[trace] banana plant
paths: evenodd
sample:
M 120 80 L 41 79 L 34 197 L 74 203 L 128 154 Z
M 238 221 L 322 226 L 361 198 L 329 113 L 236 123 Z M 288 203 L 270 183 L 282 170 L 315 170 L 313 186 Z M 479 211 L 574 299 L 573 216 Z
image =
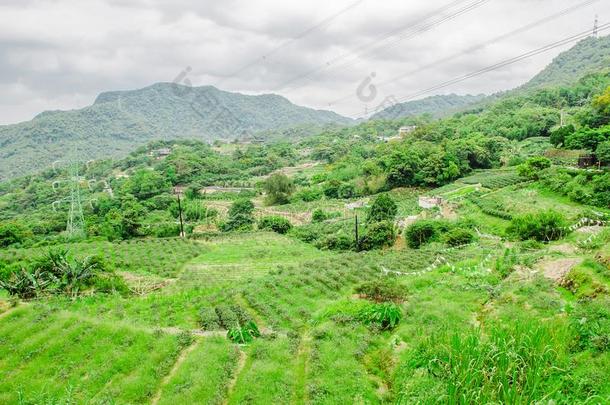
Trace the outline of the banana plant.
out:
M 252 342 L 256 338 L 262 336 L 258 328 L 254 322 L 250 321 L 242 326 L 238 324 L 237 326 L 228 330 L 227 335 L 228 338 L 235 343 L 242 344 L 246 344 Z

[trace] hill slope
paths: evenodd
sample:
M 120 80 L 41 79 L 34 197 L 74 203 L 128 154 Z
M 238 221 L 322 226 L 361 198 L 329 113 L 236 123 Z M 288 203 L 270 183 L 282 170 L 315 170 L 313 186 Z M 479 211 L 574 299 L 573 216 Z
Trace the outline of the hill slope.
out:
M 579 42 L 572 48 L 558 55 L 544 70 L 539 73 L 522 87 L 527 88 L 543 87 L 557 85 L 564 85 L 573 83 L 588 73 L 598 71 L 610 67 L 610 36 L 598 38 L 590 37 Z
M 48 166 L 51 162 L 65 157 L 67 151 L 77 150 L 79 159 L 89 159 L 113 156 L 123 156 L 138 146 L 156 139 L 197 139 L 209 141 L 217 139 L 233 139 L 247 134 L 304 125 L 349 124 L 352 120 L 329 111 L 315 110 L 295 105 L 283 97 L 271 94 L 254 96 L 222 91 L 211 86 L 199 87 L 189 87 L 166 83 L 160 83 L 138 90 L 101 93 L 92 105 L 79 110 L 65 111 L 49 111 L 40 114 L 31 121 L 12 125 L 0 126 L 0 180 L 32 172 Z
M 447 95 L 437 95 L 417 100 L 400 103 L 391 106 L 373 115 L 370 119 L 393 119 L 413 117 L 425 114 L 430 114 L 436 117 L 440 117 L 448 115 L 460 109 L 473 104 L 483 99 L 485 95 L 466 95 L 462 96 L 453 94 Z
M 445 116 L 470 106 L 476 106 L 496 100 L 502 97 L 526 90 L 544 87 L 573 84 L 586 74 L 610 68 L 610 35 L 599 38 L 590 37 L 578 42 L 575 46 L 560 54 L 542 71 L 525 84 L 513 90 L 502 92 L 486 97 L 482 95 L 474 96 L 469 95 L 459 96 L 454 94 L 428 97 L 423 99 L 396 104 L 372 116 L 371 119 L 394 119 L 421 115 L 425 113 L 429 113 L 437 117 Z

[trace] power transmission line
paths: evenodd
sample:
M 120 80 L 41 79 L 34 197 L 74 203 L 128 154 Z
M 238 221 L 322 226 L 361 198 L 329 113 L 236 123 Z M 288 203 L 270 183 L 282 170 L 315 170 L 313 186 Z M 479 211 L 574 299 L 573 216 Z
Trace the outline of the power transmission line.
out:
M 377 88 L 397 81 L 403 78 L 420 72 L 455 59 L 462 56 L 469 54 L 490 45 L 513 36 L 535 28 L 576 11 L 599 1 L 600 0 L 588 0 L 528 24 L 484 42 L 469 48 L 461 52 L 456 53 L 419 67 L 406 73 L 402 73 L 392 78 L 375 84 Z M 353 97 L 352 93 L 328 103 L 328 107 L 340 103 Z
M 325 18 L 317 24 L 307 29 L 296 36 L 283 43 L 256 59 L 251 61 L 229 75 L 215 83 L 217 85 L 228 79 L 236 76 L 246 70 L 260 63 L 265 62 L 269 59 L 269 57 L 286 47 L 310 34 L 320 28 L 330 24 L 335 19 L 363 3 L 366 0 L 359 0 L 350 4 L 336 13 Z
M 501 68 L 559 47 L 585 38 L 591 35 L 592 30 L 587 30 L 587 31 L 574 35 L 517 56 L 500 62 L 456 78 L 444 82 L 396 100 L 396 104 L 411 100 L 428 93 L 469 79 Z M 603 31 L 610 28 L 610 23 L 599 25 L 598 32 Z M 378 112 L 378 107 L 371 112 L 373 113 Z M 367 118 L 362 116 L 358 118 Z
M 338 56 L 327 61 L 313 69 L 293 77 L 277 86 L 273 91 L 283 90 L 286 86 L 304 79 L 308 79 L 313 75 L 334 66 L 337 63 L 351 56 L 356 56 L 363 55 L 371 49 L 377 47 L 384 47 L 377 45 L 404 31 L 408 32 L 397 40 L 402 41 L 420 34 L 457 17 L 480 6 L 492 0 L 478 0 L 472 1 L 464 7 L 447 15 L 443 16 L 437 20 L 428 21 L 440 14 L 449 10 L 459 4 L 465 2 L 465 0 L 456 0 L 430 13 L 419 19 L 419 23 L 413 24 L 391 31 L 376 39 Z M 292 87 L 285 91 L 293 91 L 300 87 Z

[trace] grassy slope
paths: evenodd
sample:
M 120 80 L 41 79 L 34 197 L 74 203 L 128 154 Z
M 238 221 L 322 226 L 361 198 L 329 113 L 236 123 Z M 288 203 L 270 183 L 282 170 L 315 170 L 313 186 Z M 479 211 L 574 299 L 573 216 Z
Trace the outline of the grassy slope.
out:
M 509 274 L 498 273 L 494 264 L 504 255 L 505 242 L 482 238 L 477 244 L 452 251 L 433 244 L 416 251 L 402 247 L 380 252 L 339 254 L 319 251 L 310 246 L 276 234 L 257 233 L 224 236 L 194 245 L 196 258 L 175 251 L 177 247 L 190 253 L 192 245 L 140 245 L 124 258 L 128 270 L 138 273 L 171 276 L 176 280 L 164 289 L 141 297 L 95 296 L 71 301 L 53 298 L 40 305 L 22 306 L 0 315 L 0 374 L 6 382 L 0 390 L 0 402 L 13 402 L 20 391 L 29 403 L 69 398 L 97 403 L 112 395 L 119 403 L 142 403 L 157 398 L 159 403 L 308 403 L 459 402 L 531 402 L 545 398 L 572 403 L 591 398 L 595 403 L 610 400 L 610 384 L 603 378 L 610 364 L 610 356 L 595 338 L 607 320 L 601 315 L 610 285 L 610 270 L 594 260 L 595 255 L 610 251 L 606 235 L 588 251 L 575 249 L 589 235 L 576 233 L 564 240 L 533 250 L 516 250 L 521 267 Z M 362 281 L 379 279 L 382 269 L 411 273 L 424 270 L 440 256 L 451 263 L 428 272 L 402 276 L 398 279 L 408 292 L 402 323 L 393 332 L 375 332 L 347 318 L 362 302 L 353 296 L 353 287 Z M 222 338 L 198 337 L 192 347 L 179 332 L 198 328 L 198 310 L 221 304 L 240 304 L 256 317 L 259 324 L 279 333 L 239 348 Z M 514 214 L 547 207 L 559 208 L 572 218 L 588 209 L 525 184 L 493 190 L 485 198 L 504 204 Z M 482 213 L 465 199 L 472 187 L 460 182 L 436 191 L 452 195 L 458 216 L 477 219 L 483 231 L 501 235 L 508 222 Z M 538 262 L 574 257 L 586 259 L 570 273 L 578 287 L 560 287 L 536 271 Z M 178 256 L 181 262 L 170 271 L 146 270 L 134 265 L 153 251 L 163 268 L 163 257 Z M 405 215 L 416 212 L 414 194 L 406 190 L 393 193 Z M 579 337 L 579 348 L 574 348 L 575 332 L 584 328 L 592 330 Z M 577 323 L 584 317 L 602 326 Z M 513 196 L 519 195 L 521 204 L 510 204 Z M 510 383 L 505 376 L 516 376 Z

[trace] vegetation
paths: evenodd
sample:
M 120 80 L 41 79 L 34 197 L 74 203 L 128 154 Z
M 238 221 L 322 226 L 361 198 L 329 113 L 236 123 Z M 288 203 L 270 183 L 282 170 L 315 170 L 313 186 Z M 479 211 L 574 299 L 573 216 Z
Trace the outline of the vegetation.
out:
M 286 234 L 292 227 L 290 221 L 283 217 L 279 216 L 268 216 L 261 219 L 258 224 L 258 229 L 263 230 L 270 230 L 282 234 Z
M 78 167 L 82 182 L 69 183 L 65 167 L 0 183 L 0 403 L 225 403 L 229 404 L 322 403 L 610 403 L 609 365 L 610 300 L 610 174 L 605 166 L 578 167 L 578 159 L 594 152 L 603 160 L 607 140 L 589 134 L 603 134 L 607 125 L 609 75 L 603 70 L 559 85 L 529 86 L 486 99 L 470 109 L 438 120 L 430 116 L 365 121 L 349 127 L 327 127 L 306 138 L 301 127 L 275 134 L 294 138 L 266 143 L 174 141 L 153 142 L 120 159 L 97 161 Z M 79 185 L 83 200 L 84 235 L 73 239 L 65 232 L 70 207 L 60 201 Z M 440 197 L 439 205 L 425 209 L 418 204 L 421 197 Z M 109 94 L 95 104 L 108 107 L 117 96 Z M 396 139 L 401 126 L 418 127 Z M 582 61 L 572 61 L 565 66 L 578 67 Z
M 528 214 L 514 218 L 511 223 L 508 232 L 522 240 L 526 240 L 531 239 L 543 242 L 548 242 L 560 239 L 567 233 L 567 223 L 563 215 L 558 212 L 548 210 L 534 214 Z
M 227 221 L 222 226 L 222 231 L 243 231 L 252 229 L 254 221 L 253 213 L 254 209 L 253 203 L 247 199 L 241 199 L 235 201 L 230 208 Z
M 266 202 L 268 205 L 285 204 L 289 202 L 289 199 L 294 190 L 294 185 L 290 179 L 286 175 L 279 173 L 274 173 L 264 182 L 264 188 L 267 195 Z
M 279 130 L 297 126 L 310 126 L 309 133 L 315 128 L 329 124 L 349 124 L 351 120 L 328 111 L 313 110 L 294 105 L 284 98 L 276 95 L 250 96 L 222 91 L 213 87 L 180 87 L 177 91 L 172 83 L 159 83 L 139 90 L 101 93 L 94 104 L 79 110 L 44 112 L 28 122 L 1 127 L 0 134 L 2 138 L 11 140 L 4 148 L 15 152 L 4 159 L 0 168 L 0 179 L 4 180 L 21 174 L 43 169 L 56 160 L 64 158 L 64 151 L 78 150 L 78 155 L 70 158 L 77 159 L 96 159 L 109 157 L 113 154 L 126 155 L 135 148 L 159 138 L 152 134 L 164 134 L 164 138 L 179 139 L 204 138 L 207 142 L 219 139 L 228 141 L 245 130 L 257 132 Z M 52 144 L 36 142 L 41 137 L 52 140 Z M 180 120 L 173 119 L 178 114 L 182 116 Z

